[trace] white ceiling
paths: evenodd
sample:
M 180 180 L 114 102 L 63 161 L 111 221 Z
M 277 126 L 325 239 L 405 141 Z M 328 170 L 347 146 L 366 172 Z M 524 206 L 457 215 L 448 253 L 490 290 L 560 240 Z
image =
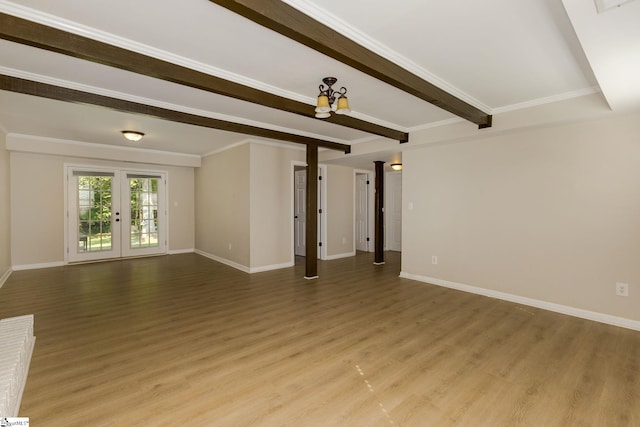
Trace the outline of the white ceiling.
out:
M 492 0 L 486 3 L 475 0 L 405 0 L 390 2 L 323 0 L 285 0 L 289 4 L 317 18 L 369 48 L 484 111 L 491 114 L 586 94 L 601 88 L 612 109 L 639 108 L 640 104 L 640 1 L 633 1 L 599 15 L 593 0 Z M 0 11 L 150 55 L 303 102 L 312 110 L 322 77 L 332 75 L 339 78 L 337 85 L 348 87 L 352 116 L 407 132 L 459 119 L 451 114 L 205 0 L 165 1 L 152 0 L 93 2 L 82 0 L 0 0 Z M 361 143 L 380 138 L 360 131 L 292 114 L 0 39 L 0 73 L 192 113 L 349 144 Z M 90 107 L 0 91 L 0 126 L 7 132 L 127 147 L 119 130 L 132 128 L 148 134 L 138 146 L 149 149 L 201 155 L 250 138 L 247 136 Z M 399 150 L 398 142 L 389 140 L 389 156 Z

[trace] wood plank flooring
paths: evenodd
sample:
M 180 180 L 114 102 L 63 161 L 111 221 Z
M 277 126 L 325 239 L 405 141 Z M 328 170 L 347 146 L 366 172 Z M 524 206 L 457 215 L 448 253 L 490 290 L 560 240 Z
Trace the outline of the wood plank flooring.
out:
M 249 275 L 194 254 L 187 254 L 14 272 L 0 291 L 0 318 L 34 313 L 37 340 L 20 413 L 30 418 L 32 426 L 484 426 L 640 426 L 640 333 L 537 309 L 399 278 L 400 260 L 398 253 L 387 253 L 385 266 L 373 266 L 373 254 L 360 253 L 356 257 L 319 263 L 319 280 L 304 280 L 304 263 L 288 269 Z

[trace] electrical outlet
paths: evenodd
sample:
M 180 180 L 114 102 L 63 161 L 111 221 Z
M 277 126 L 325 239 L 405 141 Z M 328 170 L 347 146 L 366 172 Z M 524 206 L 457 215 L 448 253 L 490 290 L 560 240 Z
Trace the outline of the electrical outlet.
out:
M 629 292 L 628 285 L 629 284 L 617 282 L 619 283 L 616 283 L 616 295 L 618 296 L 622 296 L 626 297 L 629 296 Z
M 436 265 L 437 263 L 438 265 L 438 257 L 436 256 L 432 256 L 432 264 Z

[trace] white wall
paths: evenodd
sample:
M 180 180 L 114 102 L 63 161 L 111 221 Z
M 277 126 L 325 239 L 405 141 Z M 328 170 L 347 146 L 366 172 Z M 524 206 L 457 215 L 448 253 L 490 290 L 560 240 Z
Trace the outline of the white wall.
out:
M 64 163 L 167 171 L 169 188 L 169 251 L 193 250 L 194 246 L 194 190 L 193 168 L 117 162 L 42 154 L 15 152 L 11 152 L 10 159 L 11 187 L 11 243 L 12 265 L 21 267 L 38 265 L 59 264 L 64 262 L 64 186 Z
M 164 167 L 158 166 L 153 169 L 159 169 L 168 170 L 169 190 L 168 188 L 169 229 L 168 233 L 169 237 L 169 252 L 192 251 L 195 247 L 195 172 L 193 167 Z
M 254 143 L 250 143 L 250 171 L 251 175 L 250 184 L 250 244 L 251 248 L 250 267 L 252 271 L 282 267 L 292 265 L 293 256 L 291 244 L 293 237 L 293 179 L 292 162 L 305 160 L 305 151 Z
M 250 157 L 249 144 L 244 144 L 225 151 L 203 158 L 201 165 L 195 172 L 196 204 L 195 216 L 196 220 L 196 249 L 205 255 L 242 269 L 248 269 L 250 262 L 250 169 Z
M 636 321 L 640 319 L 640 172 L 640 116 L 636 114 L 510 132 L 506 134 L 490 134 L 484 139 L 422 148 L 403 152 L 403 246 L 402 271 L 404 276 L 455 285 L 467 285 L 482 289 Z M 615 282 L 629 283 L 631 296 L 625 298 L 614 295 Z M 436 266 L 431 261 L 433 255 L 439 258 Z M 409 203 L 413 204 L 413 210 L 406 209 Z
M 202 254 L 247 272 L 255 272 L 291 266 L 293 257 L 291 245 L 293 229 L 293 182 L 292 161 L 304 161 L 305 154 L 303 150 L 286 148 L 279 146 L 248 142 L 243 144 L 203 158 L 201 167 L 196 171 L 196 249 Z
M 10 218 L 10 157 L 9 153 L 5 148 L 6 137 L 5 133 L 0 130 L 0 287 L 2 285 L 10 273 L 11 269 L 11 248 L 10 243 L 11 239 Z
M 337 258 L 355 255 L 354 236 L 354 169 L 349 167 L 328 165 L 326 177 L 327 181 L 327 202 L 326 206 L 327 238 L 327 259 Z
M 402 212 L 402 172 L 384 172 L 384 246 L 385 250 L 398 251 L 402 250 L 401 232 Z

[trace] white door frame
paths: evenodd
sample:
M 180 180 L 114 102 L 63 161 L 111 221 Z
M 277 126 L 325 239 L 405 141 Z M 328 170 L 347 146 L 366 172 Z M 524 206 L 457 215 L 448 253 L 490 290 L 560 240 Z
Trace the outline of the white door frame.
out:
M 318 259 L 325 260 L 327 256 L 327 235 L 326 222 L 327 188 L 326 165 L 318 165 L 319 170 L 319 174 L 323 179 L 319 181 L 318 204 L 318 209 L 323 211 L 318 216 L 318 243 L 322 242 L 322 246 L 318 247 Z M 290 207 L 291 223 L 291 262 L 295 265 L 295 228 L 294 215 L 295 193 L 294 189 L 295 183 L 295 167 L 298 166 L 306 167 L 308 163 L 300 161 L 291 161 L 290 175 L 291 203 Z
M 91 172 L 112 173 L 115 175 L 124 176 L 128 173 L 147 174 L 152 174 L 161 176 L 164 182 L 164 190 L 162 196 L 164 200 L 164 212 L 159 212 L 158 215 L 163 215 L 165 224 L 164 227 L 164 234 L 159 241 L 159 250 L 153 254 L 160 254 L 167 253 L 169 245 L 169 236 L 168 181 L 168 172 L 163 170 L 137 169 L 133 169 L 116 166 L 98 166 L 87 164 L 66 163 L 63 165 L 64 171 L 63 177 L 64 187 L 64 219 L 63 223 L 64 237 L 64 264 L 68 264 L 75 261 L 70 260 L 69 254 L 70 250 L 69 231 L 69 206 L 70 202 L 69 187 L 69 176 L 72 176 L 74 170 L 79 170 Z M 112 206 L 117 203 L 119 204 L 122 196 L 118 187 L 117 192 L 119 199 L 115 203 L 112 199 Z M 98 257 L 96 260 L 105 259 L 115 259 L 122 258 L 122 252 L 119 256 L 111 258 Z M 122 206 L 115 206 L 121 212 Z M 120 225 L 124 223 L 121 215 Z M 119 229 L 120 237 L 123 233 Z M 120 245 L 125 244 L 120 241 Z M 141 253 L 137 255 L 145 255 Z M 91 259 L 86 260 L 91 262 Z

